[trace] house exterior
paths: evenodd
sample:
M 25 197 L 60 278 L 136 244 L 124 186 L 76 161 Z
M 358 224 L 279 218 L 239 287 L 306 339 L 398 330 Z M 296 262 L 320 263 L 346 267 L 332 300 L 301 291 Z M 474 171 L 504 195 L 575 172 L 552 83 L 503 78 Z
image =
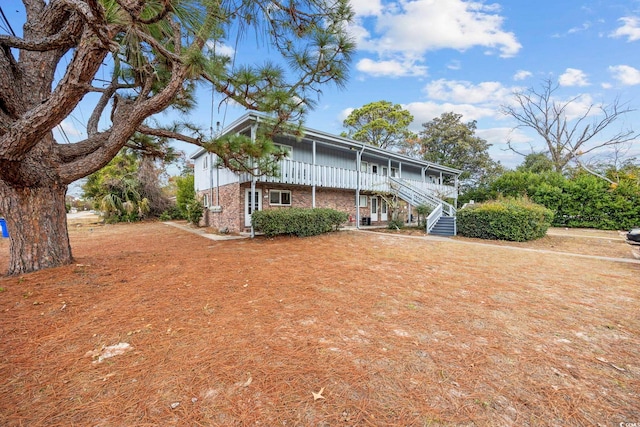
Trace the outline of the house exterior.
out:
M 332 208 L 349 214 L 349 226 L 384 225 L 391 219 L 393 207 L 400 210 L 401 218 L 410 220 L 416 206 L 424 204 L 432 208 L 427 227 L 431 233 L 455 234 L 455 207 L 442 199 L 457 199 L 458 177 L 461 171 L 375 147 L 371 145 L 305 127 L 303 137 L 280 135 L 273 141 L 287 150 L 288 156 L 279 162 L 279 176 L 256 176 L 246 173 L 237 173 L 220 166 L 216 155 L 200 149 L 193 154 L 195 190 L 206 207 L 202 225 L 230 232 L 251 231 L 251 213 L 256 210 L 269 209 L 285 209 L 291 207 Z M 256 124 L 265 117 L 255 113 L 248 113 L 226 128 L 222 134 L 242 134 L 255 138 Z M 390 200 L 402 200 L 400 205 L 389 206 Z

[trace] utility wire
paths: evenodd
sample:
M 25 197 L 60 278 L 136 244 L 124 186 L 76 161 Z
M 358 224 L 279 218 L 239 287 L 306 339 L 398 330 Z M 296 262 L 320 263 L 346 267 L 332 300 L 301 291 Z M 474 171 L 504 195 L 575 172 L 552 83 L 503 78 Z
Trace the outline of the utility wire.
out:
M 11 26 L 1 6 L 0 7 L 0 14 L 2 17 L 7 27 L 13 36 L 16 37 L 16 35 Z

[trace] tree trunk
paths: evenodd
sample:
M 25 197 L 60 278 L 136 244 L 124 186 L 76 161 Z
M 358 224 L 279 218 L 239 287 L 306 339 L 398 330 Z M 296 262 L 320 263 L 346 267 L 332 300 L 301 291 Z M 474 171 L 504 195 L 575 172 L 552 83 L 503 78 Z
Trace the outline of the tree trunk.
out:
M 69 264 L 73 261 L 69 240 L 66 217 L 65 200 L 67 186 L 58 184 L 49 186 L 27 187 L 14 187 L 0 179 L 0 212 L 5 218 L 10 238 L 10 257 L 8 275 L 17 275 L 51 267 Z

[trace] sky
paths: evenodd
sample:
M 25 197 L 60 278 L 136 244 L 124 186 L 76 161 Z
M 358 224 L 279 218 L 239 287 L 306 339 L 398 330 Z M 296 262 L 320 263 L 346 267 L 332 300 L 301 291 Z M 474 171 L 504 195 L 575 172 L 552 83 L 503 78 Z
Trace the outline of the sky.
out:
M 524 152 L 542 149 L 540 138 L 528 131 L 514 128 L 517 123 L 500 113 L 500 106 L 513 103 L 513 92 L 530 88 L 541 89 L 542 82 L 549 79 L 560 84 L 555 96 L 560 100 L 575 99 L 574 106 L 578 110 L 589 105 L 609 104 L 618 99 L 632 109 L 640 110 L 640 0 L 559 0 L 515 1 L 411 0 L 351 0 L 356 17 L 349 29 L 358 44 L 345 89 L 327 86 L 315 109 L 309 113 L 305 123 L 308 127 L 335 134 L 343 131 L 342 121 L 353 109 L 382 99 L 401 105 L 415 116 L 411 130 L 419 133 L 423 124 L 447 111 L 462 114 L 464 122 L 477 121 L 476 134 L 491 144 L 490 155 L 510 169 L 522 162 L 522 157 L 507 149 L 508 139 Z M 206 128 L 218 121 L 223 128 L 246 112 L 232 105 L 220 104 L 220 97 L 203 85 L 198 93 L 199 107 L 189 116 L 191 120 Z M 612 132 L 630 128 L 640 133 L 640 111 L 634 111 L 611 125 Z M 81 138 L 83 131 L 77 120 L 68 119 L 61 125 L 72 138 Z M 229 52 L 240 58 L 243 52 L 256 52 L 255 47 L 240 44 Z M 627 148 L 626 156 L 640 156 L 640 140 Z M 255 59 L 260 62 L 274 52 L 262 48 Z M 179 148 L 191 153 L 196 148 L 182 144 Z M 7 18 L 19 20 L 19 14 L 14 10 Z M 17 0 L 8 0 L 6 9 L 10 10 Z M 605 161 L 611 152 L 601 152 L 600 159 Z

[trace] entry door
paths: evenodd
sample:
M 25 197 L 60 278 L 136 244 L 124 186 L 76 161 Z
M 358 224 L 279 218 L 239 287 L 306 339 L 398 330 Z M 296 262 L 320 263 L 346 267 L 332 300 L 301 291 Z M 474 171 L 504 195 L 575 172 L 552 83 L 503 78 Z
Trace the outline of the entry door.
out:
M 380 207 L 380 211 L 381 221 L 387 221 L 388 219 L 388 206 L 387 201 L 383 198 L 382 197 Z
M 261 189 L 256 189 L 252 196 L 251 188 L 247 188 L 245 191 L 245 227 L 251 227 L 251 215 L 254 211 L 258 210 L 262 210 L 262 194 Z
M 376 197 L 371 197 L 371 221 L 373 222 L 377 222 L 378 220 L 378 198 Z

